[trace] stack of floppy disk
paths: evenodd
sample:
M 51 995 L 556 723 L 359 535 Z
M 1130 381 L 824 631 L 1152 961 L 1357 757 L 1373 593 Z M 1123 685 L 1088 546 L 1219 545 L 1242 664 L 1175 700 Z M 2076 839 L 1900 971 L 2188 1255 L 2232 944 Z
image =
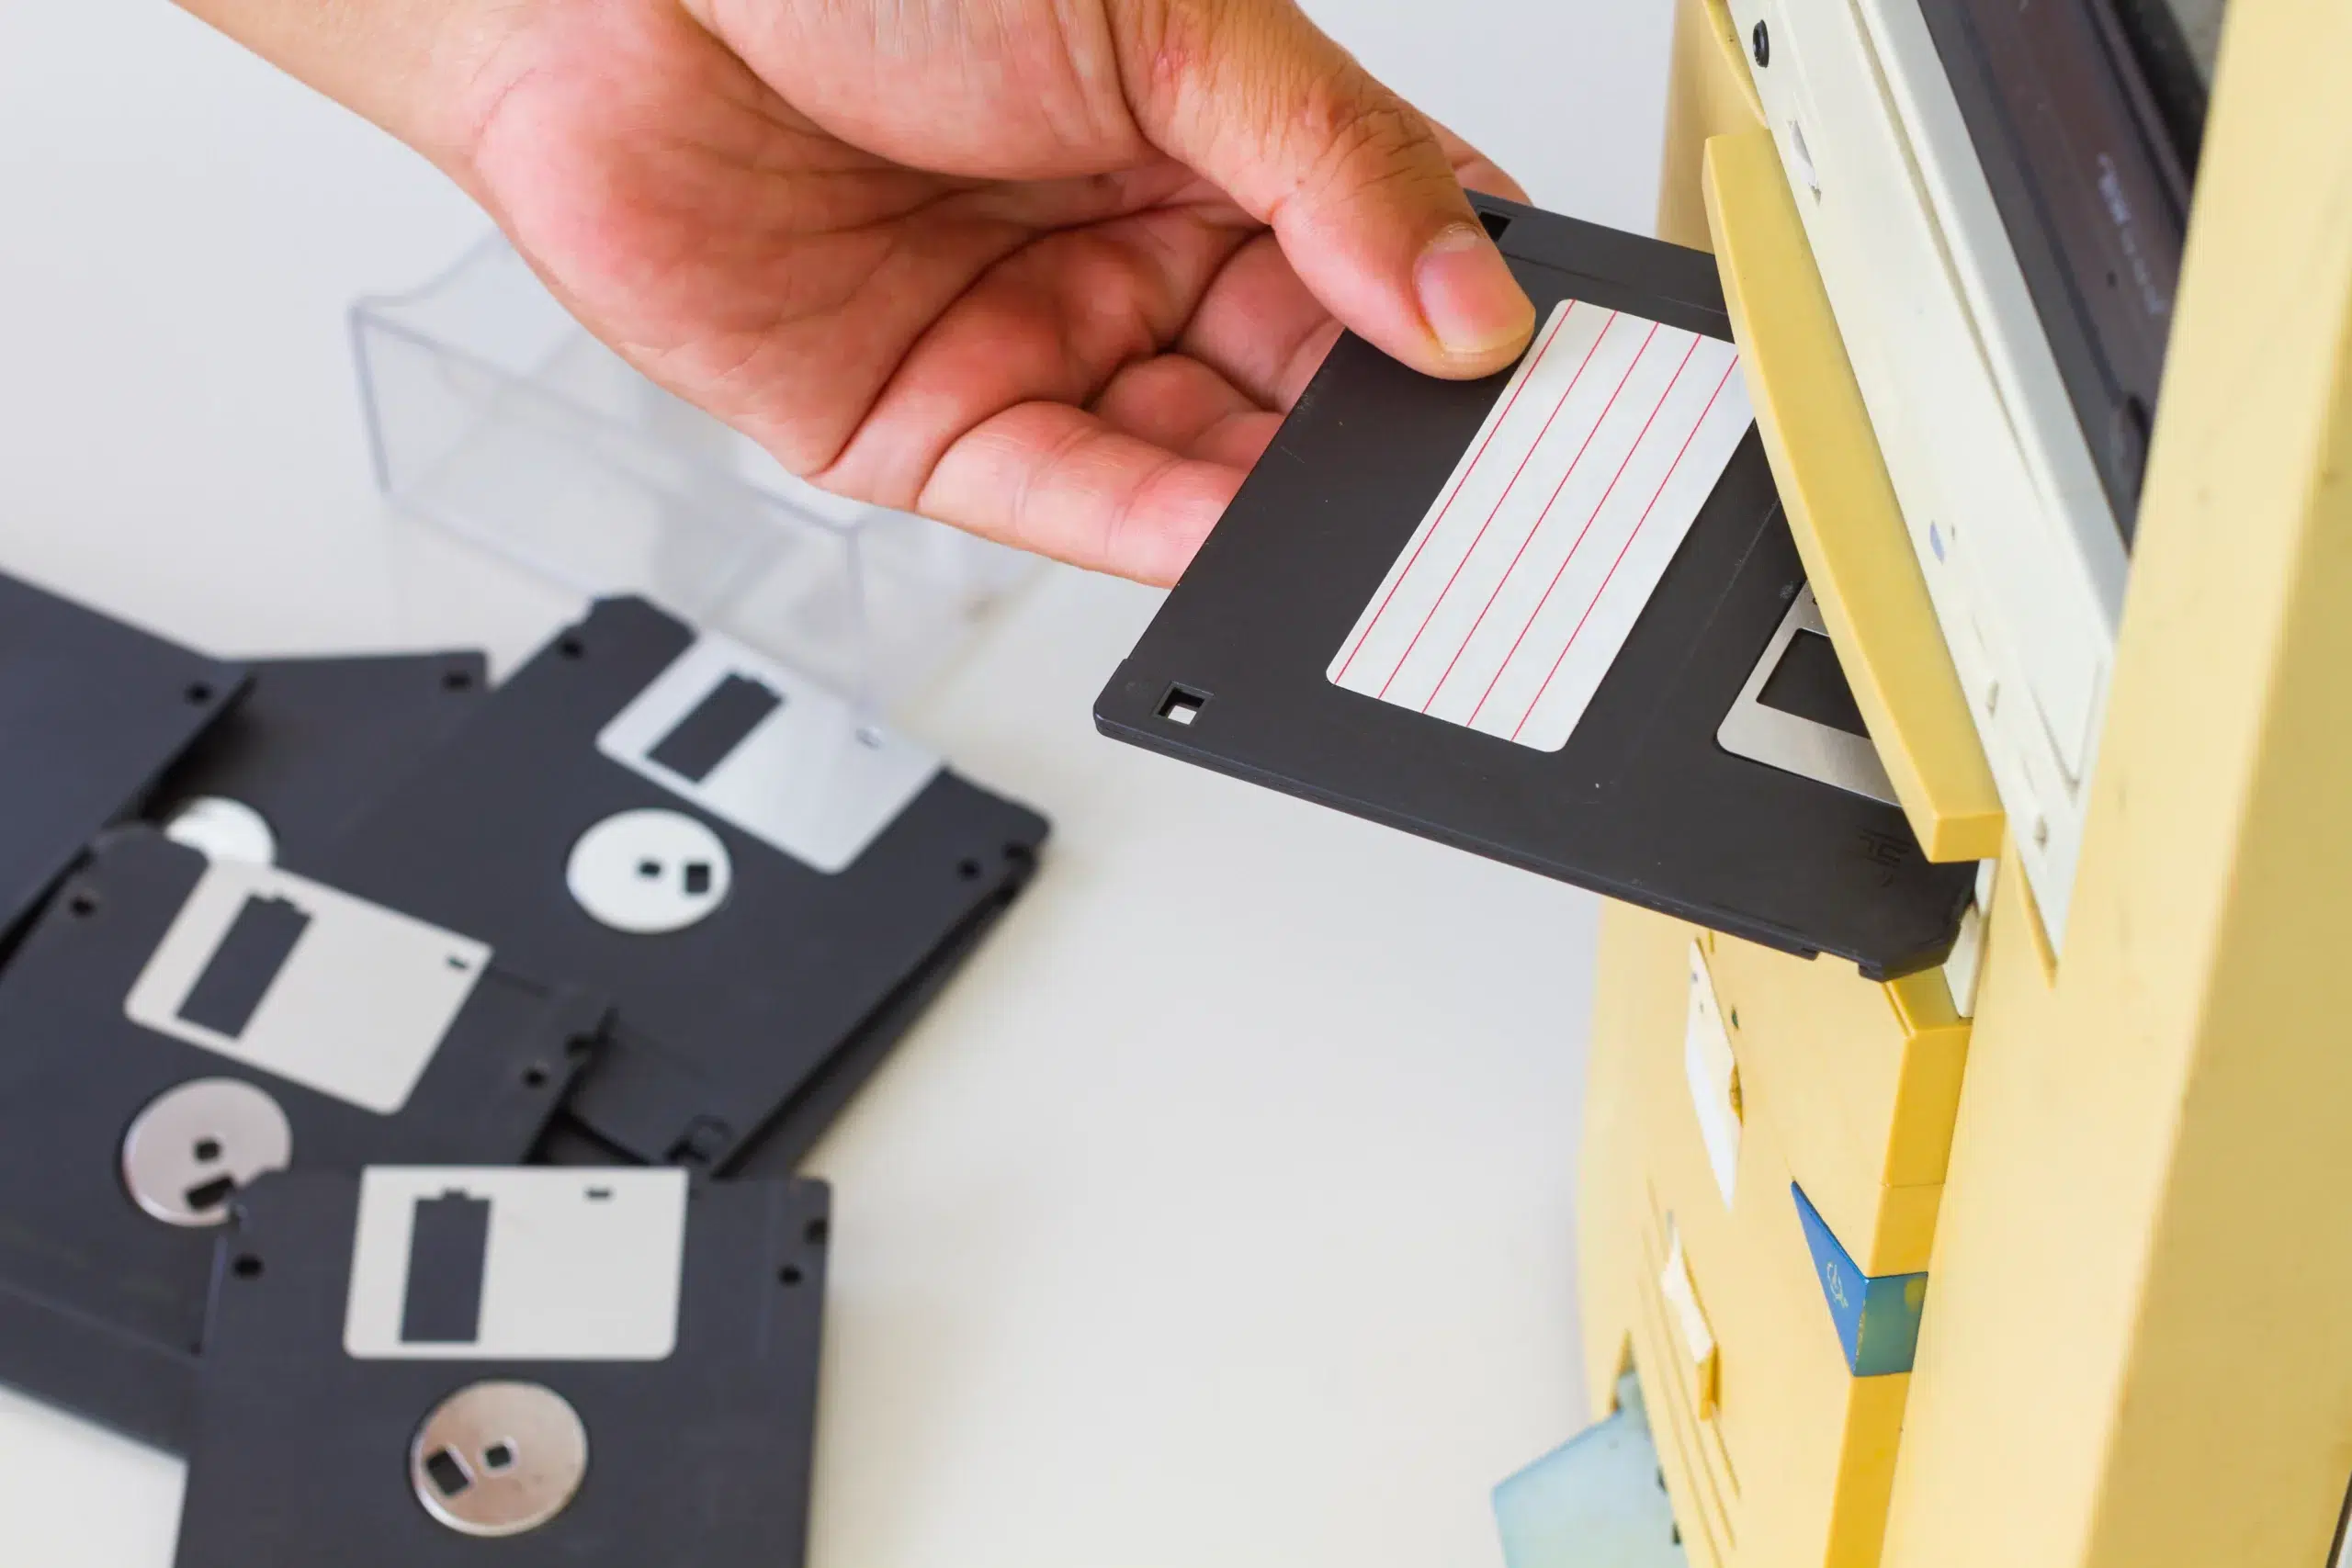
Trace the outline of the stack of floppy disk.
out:
M 0 1381 L 190 1459 L 178 1568 L 332 1562 L 345 1567 L 797 1563 L 805 1536 L 828 1218 L 825 1189 L 789 1174 L 802 1154 L 1028 881 L 1047 826 L 787 670 L 634 599 L 604 600 L 493 689 L 477 653 L 223 663 L 0 577 Z

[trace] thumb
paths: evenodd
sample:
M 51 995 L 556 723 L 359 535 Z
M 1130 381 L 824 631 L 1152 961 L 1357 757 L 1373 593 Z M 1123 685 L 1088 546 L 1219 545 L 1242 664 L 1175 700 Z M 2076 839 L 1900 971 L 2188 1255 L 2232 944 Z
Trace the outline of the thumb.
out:
M 1110 0 L 1131 107 L 1146 136 L 1271 225 L 1298 276 L 1340 321 L 1393 355 L 1430 374 L 1463 378 L 1489 374 L 1511 363 L 1532 336 L 1535 311 L 1468 204 L 1447 152 L 1429 121 L 1365 71 L 1288 0 Z

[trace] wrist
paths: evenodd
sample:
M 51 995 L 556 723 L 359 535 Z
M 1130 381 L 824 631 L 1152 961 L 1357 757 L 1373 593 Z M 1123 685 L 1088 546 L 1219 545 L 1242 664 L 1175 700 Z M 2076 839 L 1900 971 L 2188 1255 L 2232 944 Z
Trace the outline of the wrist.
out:
M 481 127 L 494 111 L 497 99 L 519 73 L 516 45 L 547 0 L 178 0 L 184 8 L 301 81 L 398 137 L 472 191 L 471 154 Z

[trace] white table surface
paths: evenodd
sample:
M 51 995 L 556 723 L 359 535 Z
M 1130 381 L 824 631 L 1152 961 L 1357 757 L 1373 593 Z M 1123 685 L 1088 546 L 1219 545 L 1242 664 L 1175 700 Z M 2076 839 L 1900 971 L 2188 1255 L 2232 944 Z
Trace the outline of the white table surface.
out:
M 1097 1568 L 1201 1563 L 1422 1567 L 1496 1562 L 1488 1488 L 1578 1426 L 1571 1188 L 1596 906 L 1574 891 L 1114 745 L 1092 734 L 1091 699 L 1157 603 L 1132 586 L 1057 571 L 1009 613 L 907 719 L 967 772 L 1047 811 L 1057 834 L 1035 887 L 814 1156 L 836 1202 L 812 1562 L 819 1568 Z M 153 0 L 0 6 L 0 566 L 227 654 L 482 645 L 504 666 L 575 610 L 567 598 L 384 514 L 368 477 L 341 312 L 353 295 L 421 280 L 481 231 L 479 214 L 403 150 Z M 1319 0 L 1315 12 L 1370 62 L 1516 170 L 1547 205 L 1644 231 L 1652 204 L 1669 6 L 1663 0 Z M 48 1568 L 165 1568 L 184 1473 L 178 1462 L 0 1392 L 0 1560 Z

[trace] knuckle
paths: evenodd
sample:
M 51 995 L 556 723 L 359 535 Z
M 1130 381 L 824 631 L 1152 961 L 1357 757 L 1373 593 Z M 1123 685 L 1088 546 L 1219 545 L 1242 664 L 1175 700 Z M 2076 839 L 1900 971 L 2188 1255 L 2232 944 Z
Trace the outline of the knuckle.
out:
M 1301 130 L 1321 150 L 1314 164 L 1311 184 L 1325 191 L 1426 180 L 1431 175 L 1431 134 L 1427 121 L 1406 103 L 1384 93 L 1357 90 L 1338 92 L 1319 91 L 1307 95 Z

